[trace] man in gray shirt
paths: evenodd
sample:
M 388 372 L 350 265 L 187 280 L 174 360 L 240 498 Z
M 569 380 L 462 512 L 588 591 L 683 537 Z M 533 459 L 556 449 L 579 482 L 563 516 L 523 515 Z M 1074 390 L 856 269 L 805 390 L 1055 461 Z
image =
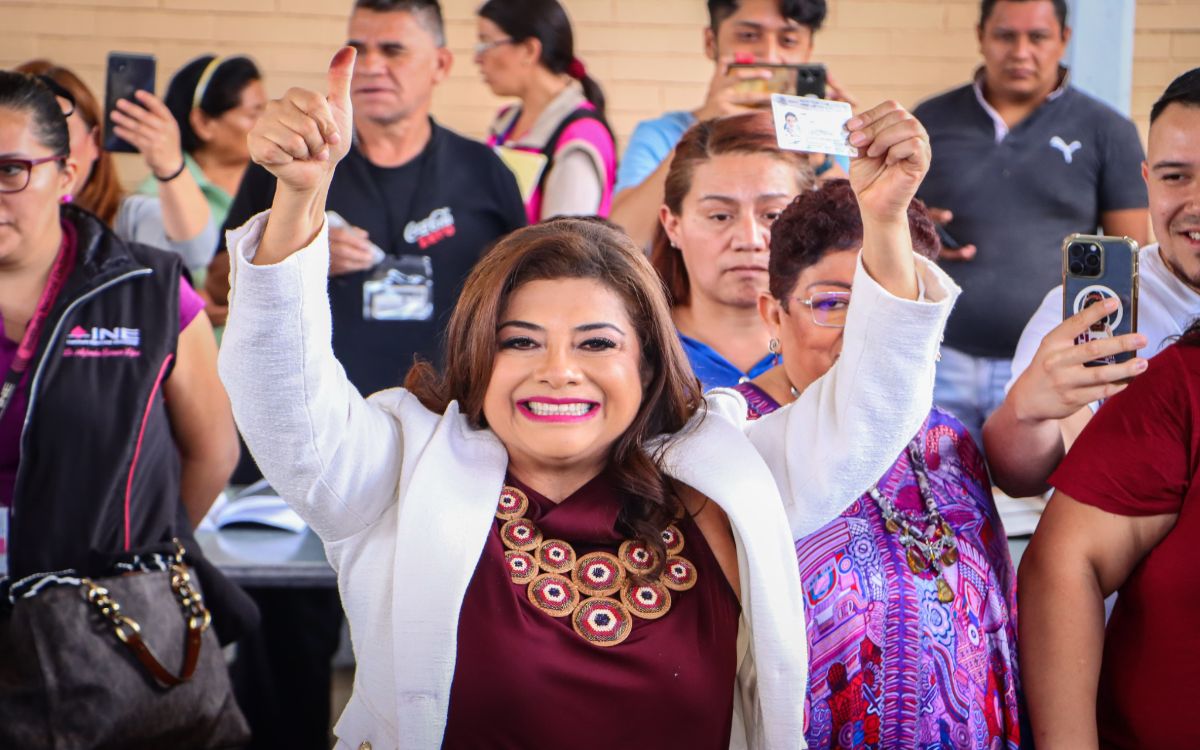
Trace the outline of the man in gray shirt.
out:
M 943 250 L 942 266 L 965 290 L 948 323 L 934 399 L 959 417 L 979 443 L 981 424 L 1003 399 L 1013 353 L 1023 328 L 1047 292 L 1061 282 L 1061 243 L 1066 235 L 1076 232 L 1128 235 L 1143 244 L 1148 238 L 1147 193 L 1139 172 L 1144 153 L 1134 124 L 1115 111 L 1071 86 L 1061 62 L 1070 34 L 1065 0 L 983 0 L 978 32 L 984 64 L 971 83 L 923 102 L 913 111 L 930 133 L 934 161 L 919 193 L 960 247 Z

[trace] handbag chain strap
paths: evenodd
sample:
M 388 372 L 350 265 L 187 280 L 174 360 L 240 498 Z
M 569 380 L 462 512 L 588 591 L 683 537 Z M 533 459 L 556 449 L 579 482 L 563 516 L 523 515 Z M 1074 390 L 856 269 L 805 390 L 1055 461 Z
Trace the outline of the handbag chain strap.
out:
M 121 612 L 121 606 L 112 596 L 109 590 L 88 578 L 80 579 L 86 598 L 112 626 L 118 639 L 127 646 L 137 659 L 163 687 L 173 687 L 190 679 L 197 667 L 203 632 L 210 626 L 211 616 L 203 602 L 202 595 L 192 582 L 191 576 L 183 561 L 184 549 L 179 541 L 175 540 L 177 551 L 169 566 L 171 588 L 180 604 L 187 624 L 186 644 L 182 668 L 177 676 L 163 666 L 142 638 L 140 625 L 131 617 Z

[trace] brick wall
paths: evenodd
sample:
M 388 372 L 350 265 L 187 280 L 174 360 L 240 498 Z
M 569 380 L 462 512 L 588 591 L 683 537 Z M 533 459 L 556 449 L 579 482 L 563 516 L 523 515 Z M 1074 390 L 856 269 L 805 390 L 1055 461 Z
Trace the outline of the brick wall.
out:
M 153 53 L 159 58 L 160 86 L 184 62 L 205 52 L 252 54 L 264 69 L 268 91 L 274 96 L 293 85 L 319 86 L 331 51 L 343 40 L 350 0 L 0 0 L 0 68 L 37 56 L 49 57 L 76 70 L 100 94 L 105 56 L 112 49 Z M 818 35 L 816 59 L 826 62 L 839 81 L 867 104 L 891 96 L 910 106 L 925 96 L 963 82 L 978 60 L 974 31 L 978 0 L 832 0 L 828 26 Z M 702 54 L 701 30 L 706 19 L 703 0 L 564 0 L 576 28 L 578 53 L 605 88 L 614 127 L 623 143 L 638 120 L 668 109 L 692 108 L 700 102 L 712 68 Z M 1173 75 L 1200 64 L 1200 0 L 1138 0 L 1132 109 L 1143 129 L 1150 104 Z M 437 92 L 434 113 L 446 125 L 478 137 L 500 102 L 481 84 L 471 58 L 476 0 L 444 0 L 450 46 L 457 56 L 452 76 Z M 136 157 L 120 156 L 123 179 L 130 182 L 143 174 Z

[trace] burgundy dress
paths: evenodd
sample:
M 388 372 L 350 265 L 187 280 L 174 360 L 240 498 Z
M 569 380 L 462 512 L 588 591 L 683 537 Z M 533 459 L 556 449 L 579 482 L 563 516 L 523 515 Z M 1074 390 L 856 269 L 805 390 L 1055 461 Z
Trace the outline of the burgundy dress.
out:
M 553 617 L 531 602 L 525 585 L 512 582 L 500 533 L 503 520 L 496 520 L 465 596 L 459 618 L 456 665 L 443 744 L 443 749 L 510 748 L 516 750 L 656 747 L 723 750 L 729 746 L 736 675 L 736 643 L 741 606 L 700 531 L 688 516 L 675 524 L 684 537 L 681 555 L 695 566 L 695 586 L 685 591 L 670 590 L 671 608 L 659 619 L 634 618 L 626 640 L 611 646 L 597 646 L 576 632 L 571 617 Z M 580 557 L 597 550 L 616 554 L 625 537 L 614 528 L 622 501 L 608 474 L 601 474 L 557 505 L 510 477 L 505 482 L 527 494 L 530 506 L 523 516 L 533 522 L 545 538 L 568 542 Z

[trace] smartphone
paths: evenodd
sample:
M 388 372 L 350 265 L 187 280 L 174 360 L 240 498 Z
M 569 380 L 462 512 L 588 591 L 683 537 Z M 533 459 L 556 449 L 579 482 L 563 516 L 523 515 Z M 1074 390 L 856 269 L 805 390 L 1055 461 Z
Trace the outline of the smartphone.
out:
M 950 234 L 944 225 L 935 222 L 935 230 L 939 237 L 943 249 L 960 249 L 963 245 Z
M 733 63 L 728 67 L 731 71 L 736 69 L 765 70 L 771 73 L 770 78 L 754 79 L 741 82 L 735 88 L 741 93 L 752 93 L 769 94 L 776 93 L 800 96 L 813 96 L 817 98 L 825 98 L 827 80 L 826 69 L 823 64 L 771 64 L 770 63 Z
M 1063 315 L 1065 319 L 1098 302 L 1115 297 L 1119 302 L 1118 309 L 1099 321 L 1077 338 L 1075 343 L 1080 344 L 1099 339 L 1110 338 L 1137 331 L 1138 283 L 1138 244 L 1130 238 L 1093 235 L 1073 234 L 1065 239 L 1062 246 L 1063 262 Z M 1123 353 L 1087 362 L 1086 366 L 1098 366 L 1123 362 L 1135 356 L 1134 352 Z
M 155 91 L 156 61 L 155 56 L 142 54 L 113 52 L 108 55 L 107 63 L 105 97 L 105 122 L 103 147 L 111 152 L 137 153 L 136 148 L 114 134 L 111 114 L 116 108 L 116 102 L 120 99 L 128 99 L 135 102 L 134 93 L 138 90 Z

